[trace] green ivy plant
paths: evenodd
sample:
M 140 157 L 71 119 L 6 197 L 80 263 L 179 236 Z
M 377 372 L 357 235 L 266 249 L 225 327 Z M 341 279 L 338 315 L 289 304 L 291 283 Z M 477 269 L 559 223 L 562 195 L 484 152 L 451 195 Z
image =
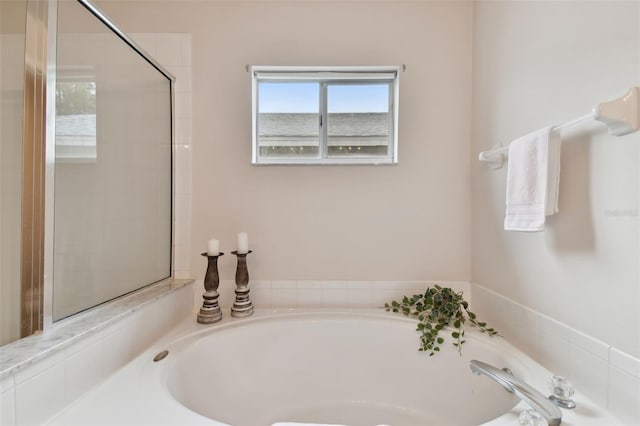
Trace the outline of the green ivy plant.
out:
M 473 326 L 478 327 L 481 332 L 494 336 L 499 333 L 494 329 L 487 327 L 487 323 L 478 321 L 476 315 L 469 310 L 469 304 L 463 297 L 462 292 L 456 293 L 450 288 L 444 288 L 438 285 L 427 288 L 424 294 L 417 294 L 410 297 L 404 296 L 401 302 L 393 301 L 384 304 L 386 311 L 401 313 L 406 316 L 413 317 L 418 319 L 417 331 L 421 331 L 420 340 L 421 344 L 419 351 L 429 352 L 429 357 L 440 351 L 440 345 L 445 342 L 440 333 L 447 327 L 452 327 L 451 336 L 454 340 L 453 344 L 461 355 L 462 345 L 466 342 L 464 326 L 467 321 Z

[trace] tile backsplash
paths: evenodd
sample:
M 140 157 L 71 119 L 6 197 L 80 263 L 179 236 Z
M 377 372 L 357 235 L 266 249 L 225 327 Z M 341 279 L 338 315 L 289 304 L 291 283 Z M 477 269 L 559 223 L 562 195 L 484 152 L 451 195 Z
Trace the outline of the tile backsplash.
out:
M 471 283 L 471 290 L 474 311 L 496 327 L 506 339 L 555 374 L 567 377 L 573 384 L 577 392 L 581 392 L 601 406 L 609 409 L 624 425 L 640 425 L 640 360 L 633 357 L 605 343 L 500 295 L 476 283 Z
M 457 291 L 463 291 L 467 298 L 470 294 L 470 287 L 468 282 L 456 281 L 346 281 L 334 280 L 326 281 L 320 280 L 254 280 L 250 281 L 251 300 L 256 308 L 317 308 L 321 307 L 342 308 L 371 308 L 382 307 L 385 302 L 399 299 L 406 295 L 411 295 L 425 291 L 426 287 L 434 283 L 452 288 Z M 233 306 L 235 285 L 234 280 L 221 280 L 218 290 L 220 294 L 219 303 L 224 310 Z M 196 310 L 202 305 L 203 280 L 196 280 L 194 287 L 194 304 Z

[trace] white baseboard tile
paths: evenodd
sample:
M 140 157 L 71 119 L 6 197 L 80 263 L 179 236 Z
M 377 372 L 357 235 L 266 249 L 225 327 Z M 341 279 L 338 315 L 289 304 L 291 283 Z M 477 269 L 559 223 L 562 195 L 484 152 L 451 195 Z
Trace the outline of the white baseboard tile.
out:
M 0 380 L 0 393 L 3 393 L 7 391 L 13 390 L 14 386 L 14 379 L 12 375 L 10 375 L 1 379 Z
M 537 318 L 538 326 L 537 346 L 538 348 L 538 358 L 539 362 L 546 366 L 554 374 L 570 378 L 570 361 L 569 354 L 570 350 L 569 337 L 570 332 L 568 327 L 546 316 L 539 314 Z
M 254 307 L 263 309 L 324 307 L 357 309 L 358 308 L 382 308 L 386 302 L 403 299 L 402 297 L 422 293 L 428 286 L 439 285 L 452 288 L 455 292 L 463 292 L 466 299 L 471 300 L 470 282 L 461 281 L 442 281 L 432 280 L 393 281 L 301 280 L 253 280 L 249 282 L 250 294 Z M 235 298 L 235 282 L 231 280 L 221 280 L 218 287 L 219 297 L 218 301 L 223 313 L 228 311 L 231 307 Z M 196 280 L 194 286 L 194 312 L 198 311 L 202 304 L 202 295 L 204 291 L 203 280 Z
M 15 407 L 13 383 L 13 376 L 1 380 L 0 385 L 0 425 L 7 426 L 15 426 Z
M 599 405 L 606 407 L 625 424 L 640 426 L 640 360 L 618 350 L 603 342 L 475 283 L 471 283 L 473 303 L 471 307 L 478 316 L 493 326 L 513 344 L 544 366 L 554 374 L 563 375 L 571 380 L 577 392 L 582 392 Z
M 640 360 L 611 347 L 609 355 L 609 407 L 614 414 L 616 414 L 625 425 L 634 426 L 640 425 Z
M 514 303 L 511 307 L 511 317 L 512 321 L 511 326 L 507 332 L 509 341 L 516 346 L 535 359 L 539 359 L 538 340 L 539 333 L 538 328 L 537 314 L 521 305 Z M 479 294 L 475 294 L 474 304 L 471 306 L 475 308 L 476 301 L 480 299 Z
M 97 333 L 66 349 L 66 402 L 72 402 L 106 377 L 107 373 L 106 368 L 106 362 L 108 359 L 108 354 L 118 349 L 105 347 L 104 333 Z
M 0 423 L 4 426 L 15 426 L 15 414 L 14 409 L 15 405 L 14 400 L 14 391 L 8 391 L 6 392 L 0 393 Z
M 347 284 L 347 305 L 354 308 L 362 307 L 360 308 L 367 308 L 373 306 L 373 285 L 371 281 L 349 281 Z
M 55 414 L 63 409 L 66 404 L 66 394 L 65 367 L 64 352 L 61 352 L 62 358 L 60 361 L 52 365 L 47 365 L 46 369 L 33 376 L 20 381 L 16 380 L 15 395 L 15 424 L 23 426 L 40 425 Z M 31 373 L 30 369 L 38 369 L 42 366 L 35 365 L 21 372 L 27 375 Z M 41 361 L 42 364 L 47 361 Z
M 581 390 L 600 406 L 604 407 L 608 407 L 608 372 L 609 364 L 607 358 L 601 358 L 592 352 L 586 350 L 578 345 L 570 342 L 569 349 L 569 369 L 568 376 L 571 380 L 575 388 Z
M 610 347 L 606 343 L 580 332 L 574 329 L 570 329 L 569 338 L 569 376 L 572 380 L 574 385 L 577 389 L 584 389 L 591 397 L 594 401 L 604 407 L 608 407 L 608 384 L 609 352 Z
M 297 290 L 294 288 L 273 288 L 271 296 L 271 308 L 288 308 L 297 306 Z M 257 309 L 261 307 L 256 305 Z M 264 307 L 269 308 L 269 305 Z
M 322 297 L 324 293 L 322 289 L 318 288 L 296 288 L 296 307 L 310 307 L 308 308 L 318 307 L 322 306 L 323 301 Z
M 478 316 L 478 320 L 485 322 L 491 327 L 496 329 L 501 336 L 512 342 L 519 336 L 530 341 L 532 338 L 535 343 L 535 337 L 529 333 L 523 334 L 519 334 L 516 326 L 521 324 L 509 319 L 514 317 L 513 306 L 506 301 L 487 289 L 472 284 L 470 293 L 471 297 L 470 310 Z M 531 324 L 522 324 L 526 329 Z

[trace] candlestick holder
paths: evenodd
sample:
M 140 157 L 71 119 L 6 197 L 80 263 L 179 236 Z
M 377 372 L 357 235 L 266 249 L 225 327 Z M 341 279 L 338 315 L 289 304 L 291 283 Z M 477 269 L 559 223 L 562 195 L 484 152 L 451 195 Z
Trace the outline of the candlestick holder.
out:
M 197 317 L 197 323 L 208 324 L 219 322 L 222 318 L 222 313 L 218 302 L 219 294 L 217 290 L 219 285 L 219 277 L 217 263 L 219 258 L 225 254 L 221 252 L 217 255 L 211 256 L 206 253 L 200 254 L 208 258 L 208 264 L 204 280 L 205 291 L 203 295 L 203 305 L 200 310 Z
M 249 277 L 246 261 L 247 254 L 252 253 L 251 249 L 246 253 L 239 253 L 236 251 L 232 251 L 232 254 L 236 255 L 237 259 L 237 266 L 235 278 L 236 286 L 235 294 L 236 294 L 235 300 L 231 309 L 231 316 L 236 317 L 246 317 L 253 314 L 253 306 L 249 296 L 250 291 L 248 287 Z

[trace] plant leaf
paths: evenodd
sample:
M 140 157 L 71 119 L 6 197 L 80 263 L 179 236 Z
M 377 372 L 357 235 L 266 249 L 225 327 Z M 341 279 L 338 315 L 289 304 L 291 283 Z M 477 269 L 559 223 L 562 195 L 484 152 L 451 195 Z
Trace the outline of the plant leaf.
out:
M 418 319 L 416 331 L 420 332 L 420 343 L 419 352 L 427 352 L 431 356 L 440 351 L 440 345 L 445 342 L 445 338 L 437 336 L 446 327 L 452 327 L 451 337 L 455 340 L 452 344 L 456 347 L 461 356 L 461 346 L 467 341 L 463 339 L 465 335 L 464 325 L 467 320 L 474 326 L 478 327 L 480 332 L 493 336 L 499 334 L 495 329 L 487 327 L 487 323 L 478 321 L 475 313 L 469 310 L 469 303 L 464 300 L 462 292 L 455 292 L 450 288 L 444 288 L 436 284 L 427 288 L 423 294 L 417 294 L 410 296 L 403 296 L 400 302 L 394 300 L 384 304 L 384 310 L 402 314 L 409 317 Z

